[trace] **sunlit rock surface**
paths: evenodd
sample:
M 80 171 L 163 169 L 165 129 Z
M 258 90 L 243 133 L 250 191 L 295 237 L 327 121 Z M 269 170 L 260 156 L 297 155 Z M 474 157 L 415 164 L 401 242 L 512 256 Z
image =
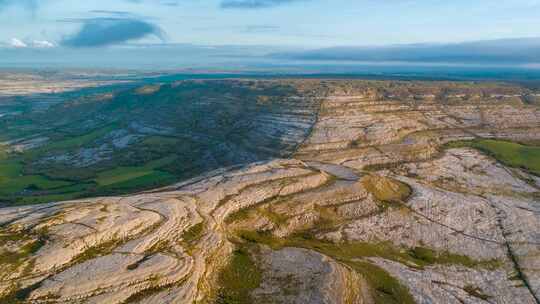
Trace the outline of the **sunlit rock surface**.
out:
M 309 99 L 311 107 L 305 117 L 299 114 L 300 107 L 290 116 L 274 113 L 260 114 L 255 122 L 257 133 L 281 137 L 286 147 L 298 146 L 291 158 L 259 162 L 232 169 L 220 169 L 176 185 L 132 195 L 97 198 L 35 206 L 0 209 L 0 291 L 2 303 L 531 303 L 540 303 L 540 224 L 539 179 L 523 170 L 507 167 L 476 150 L 465 148 L 444 149 L 443 144 L 460 139 L 493 138 L 536 141 L 540 139 L 540 110 L 521 99 L 527 93 L 520 88 L 502 85 L 428 82 L 312 81 L 291 81 L 303 95 L 284 98 L 284 104 Z M 289 131 L 282 133 L 275 131 L 282 127 Z

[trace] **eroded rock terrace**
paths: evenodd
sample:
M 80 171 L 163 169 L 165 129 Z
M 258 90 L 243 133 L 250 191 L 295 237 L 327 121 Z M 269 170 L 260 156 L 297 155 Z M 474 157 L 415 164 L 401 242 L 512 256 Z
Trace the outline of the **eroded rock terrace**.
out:
M 30 303 L 464 303 L 540 303 L 540 206 L 539 201 L 540 179 L 524 170 L 508 167 L 472 148 L 445 148 L 444 144 L 452 141 L 480 138 L 493 138 L 529 141 L 540 140 L 540 109 L 528 102 L 532 93 L 518 87 L 486 84 L 346 81 L 291 81 L 306 96 L 290 96 L 285 102 L 321 96 L 314 123 L 299 122 L 297 127 L 307 134 L 291 159 L 279 159 L 251 164 L 235 169 L 221 169 L 182 183 L 153 191 L 119 197 L 105 197 L 43 205 L 0 209 L 1 232 L 0 291 L 3 301 Z

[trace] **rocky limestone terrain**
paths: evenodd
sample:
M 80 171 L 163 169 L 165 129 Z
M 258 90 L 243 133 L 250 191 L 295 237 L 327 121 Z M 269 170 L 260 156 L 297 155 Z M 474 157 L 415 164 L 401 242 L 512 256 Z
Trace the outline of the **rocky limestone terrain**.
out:
M 308 115 L 279 116 L 289 126 L 297 127 L 273 134 L 272 113 L 258 116 L 258 132 L 280 135 L 291 156 L 216 170 L 178 184 L 136 194 L 0 209 L 0 303 L 458 303 L 540 303 L 540 178 L 529 170 L 508 166 L 475 149 L 447 144 L 458 141 L 493 138 L 532 143 L 540 141 L 540 109 L 530 101 L 534 92 L 512 85 L 438 82 L 400 82 L 325 80 L 279 80 L 295 87 L 295 95 L 283 96 L 282 103 L 301 103 L 309 100 Z
M 87 94 L 60 102 L 43 111 L 29 110 L 17 115 L 0 118 L 0 184 L 0 206 L 20 205 L 137 192 L 171 184 L 220 168 L 277 158 L 288 158 L 306 137 L 315 120 L 320 103 L 313 85 L 302 87 L 302 82 L 232 80 L 188 80 Z

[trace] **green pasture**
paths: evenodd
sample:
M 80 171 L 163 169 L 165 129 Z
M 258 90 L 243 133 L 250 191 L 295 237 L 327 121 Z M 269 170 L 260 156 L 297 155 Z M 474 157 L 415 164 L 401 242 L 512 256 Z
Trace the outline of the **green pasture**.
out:
M 493 157 L 502 163 L 509 166 L 525 169 L 533 174 L 540 176 L 540 146 L 535 146 L 525 145 L 517 143 L 499 140 L 485 139 L 476 139 L 478 140 L 456 142 L 449 145 L 449 147 L 471 147 L 479 150 Z

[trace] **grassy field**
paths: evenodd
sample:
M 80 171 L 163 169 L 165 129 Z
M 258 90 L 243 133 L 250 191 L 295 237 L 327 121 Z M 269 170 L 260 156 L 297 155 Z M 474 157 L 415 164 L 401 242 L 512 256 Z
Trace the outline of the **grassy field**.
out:
M 540 146 L 532 146 L 511 142 L 498 140 L 484 139 L 480 139 L 478 140 L 457 142 L 449 144 L 449 147 L 471 147 L 479 150 L 495 158 L 504 164 L 510 166 L 524 169 L 535 175 L 540 176 Z
M 1 143 L 0 145 L 0 161 L 8 157 L 8 155 L 6 151 L 5 146 L 4 147 Z
M 176 175 L 164 169 L 174 163 L 177 158 L 172 147 L 177 143 L 176 139 L 161 137 L 149 137 L 140 145 L 129 151 L 141 151 L 146 147 L 150 147 L 148 151 L 144 151 L 136 158 L 131 157 L 117 158 L 123 155 L 116 155 L 112 162 L 97 165 L 83 168 L 56 163 L 51 161 L 44 165 L 35 162 L 53 151 L 60 153 L 67 151 L 75 151 L 83 147 L 90 147 L 109 133 L 119 127 L 115 123 L 81 135 L 53 135 L 53 139 L 44 146 L 21 153 L 7 153 L 7 146 L 0 146 L 0 203 L 12 205 L 17 204 L 32 204 L 73 199 L 89 196 L 122 194 L 162 186 L 179 179 Z
M 0 163 L 0 194 L 19 192 L 29 188 L 36 190 L 53 189 L 72 185 L 73 184 L 65 181 L 55 181 L 39 175 L 22 175 L 22 164 L 16 160 L 2 160 Z
M 177 179 L 174 175 L 159 169 L 174 161 L 177 157 L 173 155 L 145 163 L 140 166 L 119 167 L 100 171 L 92 178 L 77 180 L 70 180 L 58 179 L 43 175 L 24 175 L 23 170 L 24 165 L 21 160 L 16 158 L 0 158 L 0 202 L 12 204 L 32 204 L 73 199 L 87 196 L 117 194 L 132 191 L 142 190 L 163 185 L 173 182 Z
M 126 181 L 139 179 L 146 176 L 159 176 L 161 172 L 155 169 L 165 166 L 175 160 L 176 156 L 170 156 L 150 162 L 143 166 L 137 167 L 120 167 L 107 171 L 99 173 L 95 181 L 98 185 L 103 186 L 107 186 L 120 183 L 126 182 Z
M 81 147 L 90 142 L 95 140 L 112 131 L 117 127 L 115 125 L 111 125 L 94 131 L 90 133 L 83 135 L 55 142 L 46 146 L 47 149 L 50 150 L 64 149 L 76 147 Z
M 99 173 L 96 179 L 94 179 L 98 186 L 121 189 L 126 187 L 126 189 L 140 187 L 146 184 L 151 185 L 157 185 L 167 180 L 173 180 L 174 176 L 166 172 L 161 171 L 156 169 L 167 165 L 174 161 L 177 157 L 173 156 L 169 156 L 148 163 L 143 166 L 135 167 L 120 167 Z
M 296 94 L 296 89 L 288 85 L 269 85 L 262 83 L 226 83 L 213 82 L 186 82 L 156 86 L 144 86 L 140 89 L 128 87 L 108 89 L 95 96 L 86 91 L 63 97 L 59 103 L 38 111 L 26 104 L 18 116 L 7 116 L 0 120 L 0 142 L 11 142 L 23 145 L 36 138 L 47 139 L 36 146 L 23 151 L 7 153 L 8 143 L 0 146 L 0 205 L 40 203 L 67 199 L 131 193 L 150 189 L 190 178 L 215 169 L 268 158 L 276 151 L 287 148 L 278 138 L 262 136 L 261 142 L 245 143 L 246 133 L 260 134 L 252 130 L 238 128 L 237 122 L 259 115 L 261 110 L 271 110 L 275 106 L 283 106 L 278 101 L 284 96 Z M 266 104 L 257 104 L 259 96 L 268 96 Z M 111 98 L 103 98 L 103 93 L 110 94 Z M 272 148 L 259 150 L 259 146 Z M 224 101 L 224 95 L 230 96 Z
M 0 157 L 0 202 L 27 204 L 39 203 L 64 200 L 75 198 L 81 193 L 89 189 L 91 185 L 87 183 L 75 183 L 71 181 L 59 180 L 51 179 L 45 176 L 39 175 L 23 175 L 23 165 L 20 159 L 9 158 L 4 153 L 4 157 Z
M 95 180 L 99 186 L 108 186 L 114 184 L 123 182 L 145 176 L 152 174 L 155 170 L 147 170 L 143 167 L 121 167 L 109 171 L 103 172 L 98 174 L 98 176 Z

